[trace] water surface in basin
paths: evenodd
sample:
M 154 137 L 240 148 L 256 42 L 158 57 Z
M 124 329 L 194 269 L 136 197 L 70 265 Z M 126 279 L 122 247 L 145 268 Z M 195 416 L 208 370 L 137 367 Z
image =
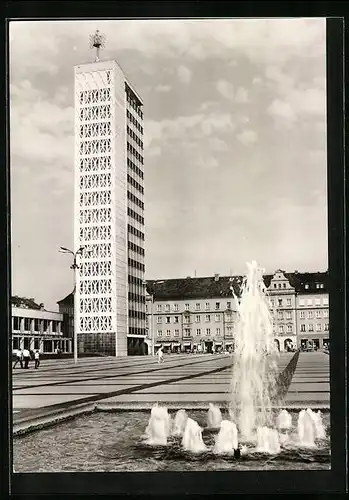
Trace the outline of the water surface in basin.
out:
M 277 455 L 268 455 L 250 452 L 238 459 L 228 456 L 215 456 L 212 450 L 217 432 L 203 430 L 203 440 L 207 447 L 207 452 L 195 454 L 182 450 L 180 438 L 171 438 L 166 446 L 152 447 L 145 445 L 143 437 L 149 418 L 149 412 L 134 411 L 130 412 L 100 412 L 78 417 L 51 427 L 13 438 L 13 460 L 15 472 L 79 472 L 152 471 L 267 470 L 289 469 L 298 470 L 330 470 L 330 441 L 329 434 L 330 418 L 329 413 L 323 413 L 323 420 L 326 431 L 326 439 L 317 442 L 316 448 L 303 448 L 296 446 L 283 450 Z M 207 424 L 207 411 L 188 411 L 188 415 L 195 420 L 204 428 Z M 296 434 L 298 411 L 292 414 L 292 431 Z M 170 412 L 172 418 L 176 412 Z

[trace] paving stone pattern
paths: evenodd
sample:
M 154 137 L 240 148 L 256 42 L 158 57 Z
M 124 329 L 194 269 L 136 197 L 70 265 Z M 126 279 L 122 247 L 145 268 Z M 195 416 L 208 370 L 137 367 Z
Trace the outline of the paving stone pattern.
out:
M 156 402 L 188 404 L 192 403 L 225 402 L 228 396 L 232 365 L 235 356 L 198 354 L 194 355 L 166 355 L 164 363 L 159 364 L 156 358 L 148 356 L 117 358 L 111 357 L 81 358 L 75 366 L 73 360 L 44 360 L 37 371 L 33 365 L 27 370 L 16 367 L 13 371 L 13 417 L 15 423 L 22 415 L 45 409 L 49 410 L 65 408 L 81 403 L 97 402 L 112 406 L 116 404 L 131 404 L 148 406 Z M 295 405 L 306 402 L 329 404 L 329 356 L 323 353 L 301 353 L 286 398 L 286 404 Z M 292 358 L 293 353 L 282 353 L 280 357 L 279 372 L 285 369 Z

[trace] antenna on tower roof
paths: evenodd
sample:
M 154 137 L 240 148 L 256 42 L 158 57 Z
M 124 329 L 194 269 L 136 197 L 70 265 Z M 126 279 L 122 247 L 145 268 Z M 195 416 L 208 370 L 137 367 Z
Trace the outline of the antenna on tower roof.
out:
M 103 34 L 97 29 L 95 33 L 91 35 L 90 36 L 90 47 L 91 49 L 96 48 L 96 55 L 95 62 L 99 62 L 100 49 L 105 47 L 106 36 Z

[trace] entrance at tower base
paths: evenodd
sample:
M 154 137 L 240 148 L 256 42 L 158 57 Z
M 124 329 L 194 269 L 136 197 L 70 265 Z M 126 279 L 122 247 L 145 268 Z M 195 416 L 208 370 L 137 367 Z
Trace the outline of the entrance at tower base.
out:
M 139 355 L 147 355 L 148 353 L 148 346 L 144 339 L 145 338 L 128 337 L 127 342 L 127 352 L 128 356 Z

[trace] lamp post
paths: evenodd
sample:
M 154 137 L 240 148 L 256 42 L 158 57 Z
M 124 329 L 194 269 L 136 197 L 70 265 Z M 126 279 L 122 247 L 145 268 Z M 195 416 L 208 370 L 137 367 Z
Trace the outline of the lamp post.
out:
M 81 246 L 76 252 L 64 247 L 60 247 L 60 253 L 68 253 L 73 255 L 73 263 L 70 267 L 74 272 L 74 292 L 73 290 L 74 298 L 74 348 L 73 346 L 74 354 L 74 363 L 77 364 L 78 358 L 77 332 L 77 324 L 78 310 L 78 306 L 76 298 L 77 275 L 77 271 L 79 268 L 77 261 L 77 257 L 82 254 L 84 247 Z

